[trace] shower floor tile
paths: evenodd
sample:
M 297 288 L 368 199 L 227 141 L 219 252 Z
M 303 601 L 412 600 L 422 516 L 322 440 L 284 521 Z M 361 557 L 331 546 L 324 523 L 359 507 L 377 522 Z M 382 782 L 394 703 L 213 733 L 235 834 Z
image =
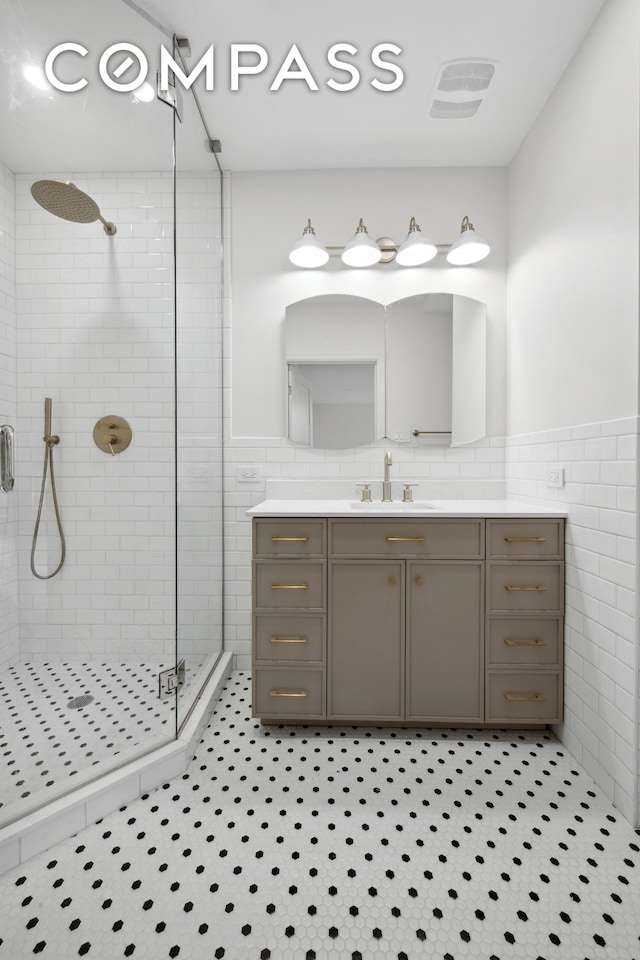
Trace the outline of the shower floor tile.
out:
M 0 819 L 9 818 L 13 810 L 50 800 L 84 780 L 118 764 L 122 754 L 139 748 L 149 749 L 159 740 L 164 742 L 175 735 L 175 695 L 164 701 L 157 698 L 157 675 L 169 663 L 107 662 L 31 662 L 19 664 L 7 670 L 0 681 L 0 751 L 4 773 L 0 781 Z M 189 664 L 181 694 L 187 695 L 200 663 Z M 85 706 L 81 703 L 89 697 L 93 698 Z
M 0 933 L 0 958 L 31 957 L 112 959 L 119 957 L 192 960 L 464 960 L 640 960 L 640 839 L 555 739 L 542 731 L 443 730 L 293 726 L 263 727 L 250 717 L 250 678 L 238 671 L 229 679 L 188 772 L 1 878 L 3 917 Z

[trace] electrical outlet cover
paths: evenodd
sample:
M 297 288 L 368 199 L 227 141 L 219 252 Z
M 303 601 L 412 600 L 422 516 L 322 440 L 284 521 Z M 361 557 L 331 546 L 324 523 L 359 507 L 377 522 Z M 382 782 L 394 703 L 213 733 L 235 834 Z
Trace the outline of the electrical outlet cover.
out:
M 260 479 L 260 467 L 256 465 L 240 465 L 237 470 L 237 479 L 241 482 L 251 482 Z

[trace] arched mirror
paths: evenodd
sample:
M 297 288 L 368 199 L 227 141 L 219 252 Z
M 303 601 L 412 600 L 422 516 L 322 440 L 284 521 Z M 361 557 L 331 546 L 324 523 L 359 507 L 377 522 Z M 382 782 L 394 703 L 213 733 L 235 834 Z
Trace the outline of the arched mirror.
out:
M 385 434 L 385 311 L 381 304 L 358 297 L 328 295 L 300 301 L 287 307 L 285 325 L 285 357 L 287 368 L 287 437 L 295 442 L 309 446 L 331 449 L 349 448 L 381 439 Z
M 480 440 L 486 433 L 486 305 L 455 294 L 431 293 L 405 298 L 386 306 L 365 298 L 339 295 L 313 297 L 288 306 L 285 324 L 285 356 L 287 371 L 287 438 L 303 445 L 329 449 L 352 447 L 384 438 L 408 444 L 424 441 L 456 446 Z

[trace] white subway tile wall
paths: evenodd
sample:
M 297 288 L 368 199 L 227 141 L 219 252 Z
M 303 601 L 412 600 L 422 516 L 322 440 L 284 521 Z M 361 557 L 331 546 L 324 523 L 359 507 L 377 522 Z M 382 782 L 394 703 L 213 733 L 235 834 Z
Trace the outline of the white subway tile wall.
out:
M 16 240 L 15 207 L 15 178 L 7 168 L 0 164 L 0 424 L 16 425 L 16 301 L 15 274 Z M 13 664 L 18 657 L 18 514 L 16 493 L 0 492 L 0 525 L 2 529 L 2 550 L 0 554 L 0 668 Z
M 638 421 L 636 417 L 508 438 L 505 446 L 507 495 L 565 507 L 568 511 L 566 551 L 565 718 L 559 734 L 565 747 L 579 760 L 627 819 L 635 821 L 638 731 L 636 713 L 638 663 L 636 618 L 637 482 Z M 563 467 L 566 482 L 562 488 L 547 488 L 547 471 Z
M 79 225 L 59 220 L 35 204 L 28 189 L 34 177 L 16 176 L 18 382 L 16 435 L 19 445 L 21 659 L 157 658 L 173 653 L 175 638 L 175 455 L 181 456 L 179 517 L 186 519 L 179 543 L 182 608 L 190 655 L 222 639 L 210 595 L 220 590 L 222 567 L 217 546 L 221 538 L 220 491 L 221 433 L 220 384 L 214 364 L 220 364 L 220 193 L 218 176 L 180 174 L 178 185 L 178 393 L 179 437 L 175 436 L 174 341 L 173 184 L 172 173 L 83 174 L 58 172 L 47 177 L 72 181 L 95 198 L 105 218 L 117 223 L 117 235 L 108 238 L 99 223 Z M 49 581 L 33 578 L 28 564 L 44 461 L 43 416 L 45 396 L 53 399 L 52 431 L 61 437 L 54 451 L 55 476 L 68 555 L 61 575 Z M 113 457 L 101 451 L 92 440 L 95 422 L 109 414 L 127 418 L 134 436 L 128 449 Z M 38 572 L 49 573 L 58 563 L 60 546 L 48 491 L 35 559 Z

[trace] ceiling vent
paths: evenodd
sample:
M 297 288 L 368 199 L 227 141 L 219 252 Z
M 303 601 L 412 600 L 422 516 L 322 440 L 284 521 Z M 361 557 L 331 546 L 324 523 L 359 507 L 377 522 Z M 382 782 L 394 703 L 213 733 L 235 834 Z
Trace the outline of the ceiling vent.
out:
M 434 99 L 430 112 L 431 117 L 439 119 L 459 119 L 468 118 L 474 116 L 483 100 L 481 99 L 459 102 Z
M 437 119 L 463 119 L 474 117 L 483 101 L 483 96 L 470 99 L 470 95 L 481 93 L 487 90 L 495 74 L 495 64 L 488 60 L 474 60 L 465 59 L 446 62 L 441 65 L 431 101 L 430 116 Z
M 448 93 L 463 91 L 475 93 L 487 89 L 495 72 L 495 67 L 492 63 L 477 61 L 465 61 L 447 64 L 442 71 L 438 82 L 437 89 Z

